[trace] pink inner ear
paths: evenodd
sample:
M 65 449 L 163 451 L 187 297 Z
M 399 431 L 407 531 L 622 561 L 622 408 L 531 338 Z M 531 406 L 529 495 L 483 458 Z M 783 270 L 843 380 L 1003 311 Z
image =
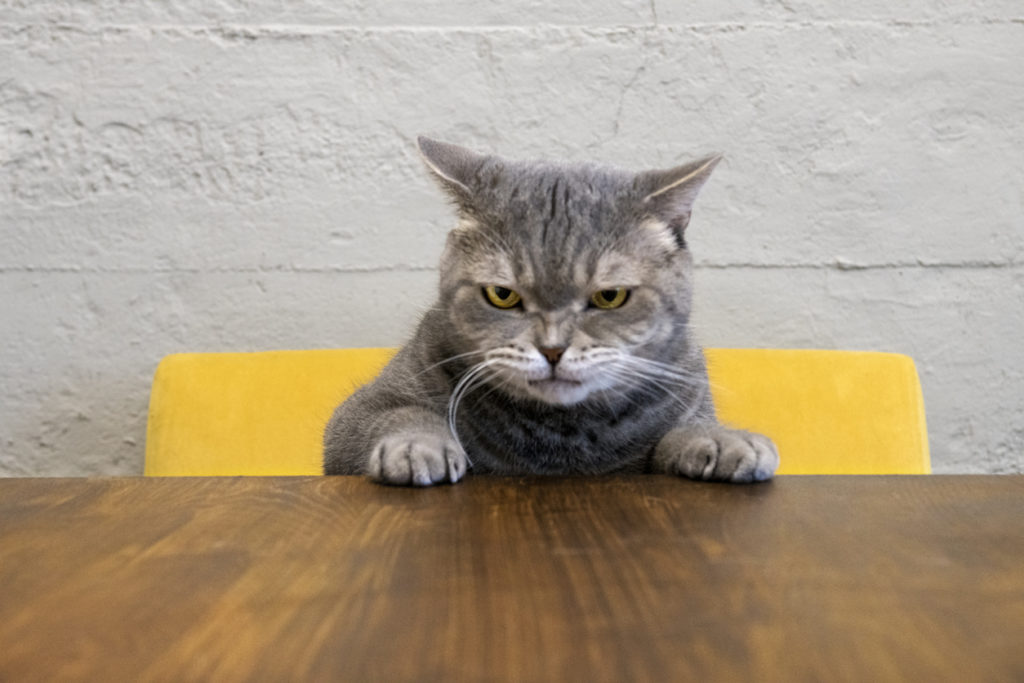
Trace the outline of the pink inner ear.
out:
M 680 246 L 674 223 L 668 223 L 656 218 L 650 217 L 641 222 L 638 227 L 641 234 L 647 235 L 652 242 L 662 248 L 669 252 L 677 250 Z M 678 234 L 682 234 L 681 228 Z

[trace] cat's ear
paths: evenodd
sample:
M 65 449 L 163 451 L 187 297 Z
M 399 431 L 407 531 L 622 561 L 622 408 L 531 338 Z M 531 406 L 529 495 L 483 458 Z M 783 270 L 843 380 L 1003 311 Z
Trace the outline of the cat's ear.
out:
M 714 154 L 696 161 L 665 170 L 650 171 L 638 174 L 636 182 L 643 197 L 642 202 L 647 210 L 655 217 L 663 221 L 672 229 L 678 242 L 683 245 L 683 234 L 688 224 L 693 204 L 700 190 L 723 157 L 719 154 Z
M 444 189 L 450 193 L 458 202 L 463 203 L 469 200 L 473 193 L 474 179 L 486 156 L 453 144 L 437 141 L 420 135 L 417 140 L 419 150 L 425 163 Z

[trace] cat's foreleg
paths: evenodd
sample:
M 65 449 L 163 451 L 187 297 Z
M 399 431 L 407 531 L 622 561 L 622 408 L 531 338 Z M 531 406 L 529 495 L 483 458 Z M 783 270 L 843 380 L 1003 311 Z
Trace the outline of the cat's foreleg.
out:
M 654 451 L 652 462 L 655 471 L 703 480 L 726 481 L 740 483 L 763 481 L 772 478 L 779 464 L 778 450 L 770 439 L 760 434 L 727 428 L 712 422 L 679 426 L 672 429 L 661 439 Z

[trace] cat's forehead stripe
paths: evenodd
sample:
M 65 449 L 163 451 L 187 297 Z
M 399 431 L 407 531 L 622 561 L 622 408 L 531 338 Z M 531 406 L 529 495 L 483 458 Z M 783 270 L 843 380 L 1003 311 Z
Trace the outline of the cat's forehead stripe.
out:
M 573 282 L 578 289 L 588 285 L 593 269 L 590 259 L 581 258 L 574 261 L 572 277 Z
M 651 258 L 661 260 L 679 249 L 673 230 L 665 221 L 632 213 L 627 207 L 632 199 L 623 183 L 625 178 L 593 169 L 581 169 L 545 167 L 534 172 L 511 173 L 504 188 L 499 184 L 492 186 L 493 214 L 476 220 L 463 217 L 456 230 L 477 232 L 476 245 L 479 250 L 474 275 L 480 283 L 506 285 L 528 293 L 544 307 L 560 305 L 564 300 L 596 288 L 637 285 L 646 281 Z

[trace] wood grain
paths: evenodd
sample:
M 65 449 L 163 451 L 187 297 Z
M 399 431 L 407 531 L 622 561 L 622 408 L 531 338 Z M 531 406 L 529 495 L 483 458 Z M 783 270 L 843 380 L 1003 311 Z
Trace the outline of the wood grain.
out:
M 595 680 L 1024 680 L 1024 477 L 784 477 L 765 485 L 738 487 L 641 476 L 603 479 L 512 479 L 472 477 L 460 485 L 422 490 L 380 487 L 355 478 L 0 480 L 0 680 Z

